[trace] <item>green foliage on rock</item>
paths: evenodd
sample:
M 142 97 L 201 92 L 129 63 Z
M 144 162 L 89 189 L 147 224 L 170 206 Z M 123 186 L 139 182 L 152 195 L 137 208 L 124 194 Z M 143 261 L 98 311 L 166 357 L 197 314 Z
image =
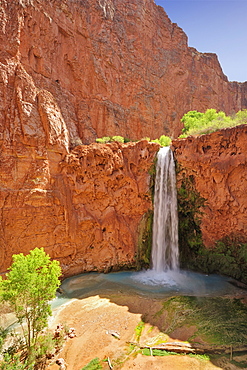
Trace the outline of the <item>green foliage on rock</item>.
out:
M 148 141 L 157 143 L 162 146 L 168 146 L 170 145 L 172 140 L 171 139 L 171 138 L 165 135 L 161 135 L 159 139 L 158 138 L 156 139 L 151 140 L 149 137 L 144 137 L 143 140 L 147 140 Z
M 207 273 L 221 273 L 219 274 L 230 276 L 247 284 L 247 243 L 242 241 L 235 237 L 227 237 L 216 243 L 215 247 L 208 249 L 204 248 L 200 248 L 197 255 L 194 258 L 192 266 L 196 266 L 201 270 Z
M 179 229 L 180 263 L 181 267 L 206 273 L 219 273 L 223 275 L 230 276 L 247 284 L 247 246 L 246 239 L 235 236 L 227 237 L 222 240 L 216 242 L 214 247 L 209 249 L 205 248 L 203 244 L 202 235 L 200 227 L 203 210 L 206 205 L 206 200 L 202 198 L 195 188 L 194 180 L 194 176 L 183 176 L 178 186 L 178 207 Z
M 106 137 L 98 138 L 97 137 L 96 142 L 105 144 L 106 143 L 113 142 L 117 142 L 124 143 L 130 140 L 123 138 L 125 137 L 119 136 L 110 136 L 112 137 L 108 136 L 110 137 Z
M 159 139 L 151 140 L 151 142 L 155 142 L 159 144 L 163 147 L 165 146 L 169 146 L 171 143 L 171 138 L 167 136 L 163 135 L 161 135 Z
M 40 343 L 44 337 L 41 333 L 48 324 L 48 318 L 52 313 L 49 301 L 55 298 L 55 294 L 57 289 L 60 284 L 59 277 L 61 274 L 61 269 L 58 261 L 51 261 L 50 257 L 45 253 L 44 249 L 35 248 L 26 256 L 22 253 L 13 256 L 13 262 L 6 276 L 6 280 L 0 279 L 0 285 L 1 299 L 9 304 L 16 316 L 18 322 L 21 326 L 27 352 L 27 356 L 30 361 L 35 357 L 37 352 L 42 346 Z
M 107 137 L 98 138 L 97 137 L 96 142 L 105 144 L 106 143 L 115 142 L 126 143 L 131 141 L 130 139 L 120 136 L 105 136 Z M 159 139 L 156 139 L 152 140 L 148 137 L 143 138 L 142 140 L 146 140 L 151 142 L 155 142 L 162 146 L 169 146 L 171 142 L 171 138 L 167 136 L 163 135 L 161 135 Z
M 205 113 L 199 112 L 194 110 L 187 113 L 182 117 L 181 121 L 184 125 L 184 128 L 182 130 L 182 135 L 178 138 L 184 138 L 190 135 L 199 135 L 211 133 L 218 130 L 229 127 L 234 127 L 241 124 L 247 124 L 247 110 L 243 110 L 239 112 L 232 116 L 228 116 L 222 111 L 218 112 L 214 109 L 208 109 Z
M 191 267 L 191 262 L 197 254 L 199 249 L 203 246 L 201 228 L 200 230 L 201 219 L 203 212 L 203 208 L 205 205 L 205 199 L 201 197 L 197 190 L 195 188 L 194 177 L 192 176 L 186 177 L 184 174 L 182 178 L 178 187 L 177 195 L 178 205 L 178 217 L 179 221 L 178 230 L 179 237 L 180 255 L 180 263 L 182 267 L 187 268 Z
M 138 242 L 137 263 L 137 269 L 148 268 L 150 264 L 151 257 L 152 241 L 152 233 L 153 215 L 153 211 L 149 210 L 149 211 L 145 213 L 140 222 L 138 228 Z

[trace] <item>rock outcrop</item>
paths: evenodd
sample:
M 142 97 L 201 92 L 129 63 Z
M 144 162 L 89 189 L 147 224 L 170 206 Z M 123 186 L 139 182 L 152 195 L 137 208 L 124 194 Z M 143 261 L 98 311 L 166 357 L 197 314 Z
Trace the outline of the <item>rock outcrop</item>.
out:
M 138 260 L 138 228 L 147 211 L 152 209 L 152 204 L 150 192 L 150 170 L 159 145 L 145 141 L 134 143 L 121 144 L 117 143 L 103 144 L 92 144 L 88 146 L 77 146 L 71 153 L 63 155 L 54 149 L 44 149 L 42 154 L 34 152 L 32 147 L 26 148 L 25 152 L 6 153 L 1 159 L 0 220 L 1 224 L 0 243 L 0 272 L 4 272 L 11 263 L 12 254 L 23 252 L 27 253 L 35 247 L 44 247 L 47 253 L 61 262 L 64 275 L 69 275 L 87 271 L 106 271 L 123 267 L 137 266 Z M 54 143 L 56 134 L 49 139 Z
M 15 134 L 15 139 L 20 135 L 31 145 L 39 144 L 43 147 L 44 135 L 49 136 L 50 119 L 52 128 L 57 118 L 62 122 L 63 129 L 58 135 L 72 146 L 82 142 L 86 144 L 94 141 L 96 137 L 119 135 L 137 140 L 145 137 L 158 138 L 162 133 L 176 137 L 181 128 L 180 119 L 184 113 L 192 109 L 204 111 L 209 107 L 229 113 L 247 107 L 247 83 L 228 82 L 227 78 L 223 73 L 216 55 L 208 53 L 200 53 L 187 45 L 187 37 L 181 28 L 171 22 L 163 9 L 150 0 L 141 1 L 137 0 L 38 0 L 2 0 L 0 6 L 0 82 L 1 105 L 0 107 L 1 137 L 6 140 Z M 40 119 L 46 127 L 41 132 L 37 132 L 37 123 Z M 49 100 L 48 107 L 43 104 L 44 94 Z
M 159 146 L 145 141 L 123 145 L 117 144 L 83 146 L 95 141 L 95 137 L 119 135 L 134 139 L 145 137 L 157 138 L 163 133 L 176 137 L 180 130 L 180 117 L 190 109 L 204 110 L 208 108 L 222 109 L 227 113 L 247 107 L 247 83 L 229 82 L 223 73 L 215 54 L 201 54 L 187 45 L 187 38 L 181 28 L 171 22 L 162 8 L 155 5 L 154 0 L 1 0 L 0 5 L 0 225 L 0 271 L 4 272 L 11 262 L 12 254 L 21 252 L 26 253 L 35 246 L 44 247 L 51 257 L 60 259 L 65 276 L 85 271 L 100 270 L 104 271 L 122 266 L 136 264 L 138 228 L 147 221 L 146 214 L 152 208 L 149 189 L 149 170 Z M 239 143 L 234 150 L 213 146 L 201 156 L 203 138 L 195 142 L 194 171 L 198 172 L 198 190 L 203 190 L 199 165 L 203 163 L 203 177 L 212 184 L 212 193 L 220 204 L 220 211 L 208 208 L 207 214 L 216 224 L 220 218 L 222 227 L 210 232 L 206 217 L 203 222 L 204 237 L 206 244 L 219 237 L 236 224 L 240 232 L 244 231 L 245 225 L 240 219 L 227 221 L 226 212 L 244 211 L 245 203 L 238 204 L 238 198 L 244 192 L 245 182 L 237 181 L 242 190 L 236 190 L 235 176 L 242 176 L 241 165 L 236 161 L 245 156 L 239 152 L 245 142 L 238 136 Z M 224 161 L 214 159 L 211 153 L 221 149 Z M 224 146 L 224 134 L 213 134 L 212 138 L 220 139 Z M 202 162 L 207 156 L 213 164 Z M 176 148 L 176 155 L 179 161 L 180 148 Z M 222 195 L 227 188 L 229 195 Z M 182 161 L 187 153 L 185 147 Z M 202 191 L 209 191 L 210 185 Z M 188 171 L 193 170 L 188 164 Z
M 210 134 L 197 137 L 191 137 L 181 140 L 173 140 L 173 146 L 174 152 L 180 171 L 178 175 L 178 187 L 183 177 L 193 178 L 195 189 L 205 200 L 205 207 L 201 210 L 203 211 L 201 227 L 203 242 L 206 247 L 214 247 L 216 242 L 227 237 L 236 239 L 242 242 L 247 242 L 247 173 L 246 169 L 247 163 L 247 125 L 243 125 L 232 128 L 224 129 Z

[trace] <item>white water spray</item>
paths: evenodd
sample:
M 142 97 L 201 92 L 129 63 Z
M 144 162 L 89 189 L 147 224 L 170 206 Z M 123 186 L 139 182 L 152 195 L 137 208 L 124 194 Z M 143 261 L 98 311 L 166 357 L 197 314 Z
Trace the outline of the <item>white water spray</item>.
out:
M 175 270 L 179 268 L 178 229 L 177 202 L 176 180 L 175 167 L 172 150 L 168 147 L 164 147 L 159 150 L 157 158 L 156 174 L 155 185 L 154 206 L 153 234 L 152 251 L 152 269 L 158 273 L 170 270 Z

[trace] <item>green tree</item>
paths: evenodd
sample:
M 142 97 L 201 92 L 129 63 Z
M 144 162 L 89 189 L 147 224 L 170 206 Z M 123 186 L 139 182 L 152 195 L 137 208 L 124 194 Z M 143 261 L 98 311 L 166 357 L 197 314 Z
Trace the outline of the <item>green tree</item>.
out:
M 39 334 L 48 324 L 48 318 L 52 313 L 49 301 L 55 298 L 55 294 L 57 289 L 60 284 L 59 277 L 61 274 L 61 270 L 58 260 L 51 261 L 50 256 L 46 254 L 43 248 L 35 248 L 26 256 L 22 253 L 13 256 L 13 263 L 9 269 L 5 281 L 0 277 L 0 291 L 3 300 L 9 303 L 15 314 L 20 325 L 21 325 L 28 354 L 30 355 L 37 342 Z
M 204 115 L 204 114 L 200 112 L 193 110 L 195 111 L 190 111 L 187 113 L 182 117 L 181 121 L 184 125 L 184 127 L 182 130 L 183 134 L 185 134 L 190 130 L 197 127 L 199 122 L 201 122 Z
M 236 114 L 235 118 L 238 124 L 246 124 L 247 122 L 247 109 L 243 109 L 245 110 L 238 111 Z
M 222 111 L 218 112 L 214 109 L 209 109 L 204 113 L 194 111 L 190 111 L 182 117 L 181 121 L 184 125 L 184 128 L 182 130 L 183 135 L 180 135 L 180 138 L 184 138 L 190 135 L 199 135 L 211 133 L 224 128 L 230 127 L 234 127 L 240 124 L 247 124 L 247 110 L 240 111 L 233 116 L 228 116 Z

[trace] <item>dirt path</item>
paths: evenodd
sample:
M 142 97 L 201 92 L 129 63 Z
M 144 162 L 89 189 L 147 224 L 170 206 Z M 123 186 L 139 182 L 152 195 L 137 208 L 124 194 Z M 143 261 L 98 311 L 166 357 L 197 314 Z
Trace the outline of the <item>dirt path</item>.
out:
M 136 341 L 136 328 L 141 321 L 145 319 L 145 326 L 141 336 L 141 340 L 146 342 L 159 335 L 168 338 L 165 334 L 161 333 L 158 327 L 160 328 L 159 317 L 154 318 L 155 314 L 162 308 L 162 301 L 140 297 L 128 297 L 121 295 L 108 298 L 98 295 L 78 300 L 73 300 L 66 306 L 58 310 L 55 317 L 52 322 L 52 327 L 55 328 L 58 323 L 63 323 L 70 327 L 74 327 L 76 331 L 76 337 L 72 339 L 68 339 L 59 357 L 64 358 L 67 364 L 67 370 L 80 370 L 93 359 L 97 357 L 101 360 L 106 359 L 103 365 L 103 369 L 110 369 L 109 363 L 113 366 L 113 369 L 121 369 L 125 370 L 136 369 L 161 370 L 159 369 L 180 370 L 207 370 L 220 369 L 231 370 L 240 369 L 226 361 L 219 361 L 215 364 L 207 360 L 203 360 L 186 356 L 176 356 L 154 357 L 131 353 L 131 349 L 126 343 L 132 341 Z M 169 338 L 169 340 L 186 340 L 191 334 L 194 328 L 183 328 L 180 333 L 177 333 L 177 338 Z M 58 370 L 59 366 L 55 364 L 46 369 L 49 370 Z M 119 340 L 115 337 L 119 335 Z

